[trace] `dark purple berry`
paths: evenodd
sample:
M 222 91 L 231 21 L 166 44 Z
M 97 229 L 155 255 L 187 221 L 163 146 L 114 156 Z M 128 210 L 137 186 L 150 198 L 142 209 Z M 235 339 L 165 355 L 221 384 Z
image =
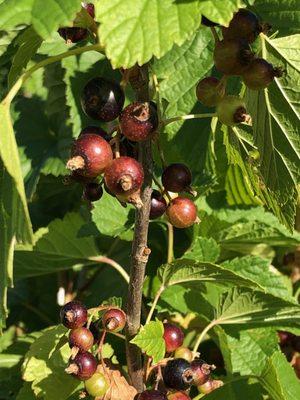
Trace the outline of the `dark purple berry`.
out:
M 75 357 L 74 359 L 71 359 L 68 366 L 65 370 L 67 373 L 72 375 L 80 380 L 86 380 L 90 378 L 96 371 L 97 367 L 97 363 L 96 359 L 91 352 L 79 352 Z
M 88 30 L 84 28 L 76 27 L 66 27 L 64 28 L 60 28 L 58 31 L 59 35 L 63 38 L 64 38 L 67 43 L 77 43 L 87 38 L 88 34 Z
M 191 226 L 197 222 L 197 209 L 195 205 L 191 200 L 187 198 L 178 197 L 173 199 L 168 207 L 166 212 L 169 222 L 174 226 L 178 228 L 186 228 Z
M 165 212 L 167 208 L 167 204 L 166 201 L 160 192 L 156 190 L 153 190 L 151 197 L 150 217 L 151 220 L 161 217 Z
M 86 307 L 81 303 L 77 301 L 71 301 L 63 306 L 61 309 L 60 314 L 61 321 L 63 325 L 70 329 L 73 329 L 81 327 L 87 322 L 87 317 L 88 315 Z
M 85 128 L 80 132 L 79 138 L 82 135 L 89 134 L 93 134 L 101 136 L 104 139 L 109 142 L 111 140 L 111 136 L 105 131 L 101 128 L 96 126 L 89 126 Z
M 102 322 L 104 329 L 105 329 L 112 332 L 118 332 L 122 330 L 125 326 L 126 322 L 126 315 L 124 311 L 118 308 L 113 308 L 108 310 L 104 313 L 104 314 L 102 318 Z
M 166 366 L 163 368 L 162 373 L 164 383 L 168 388 L 172 389 L 181 390 L 185 390 L 189 388 L 193 382 L 192 372 L 190 367 L 190 363 L 183 359 L 175 359 L 167 362 Z
M 125 194 L 129 195 L 139 190 L 143 183 L 144 175 L 142 166 L 139 162 L 134 159 L 130 157 L 122 157 L 114 159 L 106 170 L 104 175 L 105 183 L 110 192 L 117 195 L 121 195 Z
M 99 326 L 99 321 L 94 321 L 96 322 L 91 322 L 90 326 L 89 328 L 93 336 L 94 340 L 94 344 L 98 343 L 101 337 L 101 332 Z
M 192 177 L 191 172 L 187 166 L 183 164 L 179 163 L 175 163 L 169 165 L 163 172 L 162 177 L 162 181 L 164 188 L 168 191 L 174 192 L 176 193 L 184 191 L 185 189 L 189 187 L 192 181 Z
M 211 373 L 211 372 L 214 368 L 215 367 L 208 364 L 204 361 L 199 359 L 195 359 L 195 360 L 191 362 L 191 368 L 193 375 L 193 383 L 197 386 L 203 385 L 205 383 L 209 380 Z
M 123 90 L 117 82 L 102 77 L 98 77 L 90 80 L 84 88 L 81 97 L 81 101 L 82 107 L 87 116 L 93 119 L 107 122 L 116 119 L 120 114 L 124 104 L 125 98 Z
M 95 17 L 95 11 L 94 4 L 90 3 L 83 3 L 83 6 L 89 14 L 94 20 Z
M 183 332 L 177 325 L 170 323 L 164 323 L 164 335 L 163 335 L 166 347 L 166 352 L 169 353 L 173 352 L 183 344 L 184 336 Z
M 220 80 L 214 77 L 206 77 L 198 82 L 196 89 L 196 95 L 198 100 L 203 104 L 208 107 L 213 107 L 217 105 L 217 104 L 222 98 L 225 94 L 225 87 L 221 84 Z
M 80 350 L 82 351 L 86 351 L 90 350 L 94 343 L 94 339 L 93 335 L 90 330 L 84 327 L 82 327 L 71 330 L 69 336 L 69 344 L 71 348 L 76 347 Z
M 97 183 L 88 183 L 85 187 L 83 194 L 84 199 L 85 199 L 91 202 L 97 201 L 101 198 L 103 194 L 103 190 L 101 185 Z
M 135 396 L 134 400 L 167 400 L 166 394 L 158 390 L 146 390 L 145 392 L 139 393 Z
M 158 119 L 157 112 L 153 105 L 147 102 L 143 103 L 139 102 L 135 102 L 127 106 L 122 112 L 120 116 L 120 123 L 122 134 L 130 140 L 137 142 L 145 140 L 151 136 L 153 132 L 157 129 L 158 125 Z
M 273 65 L 261 58 L 257 58 L 252 61 L 247 69 L 242 76 L 244 82 L 247 87 L 253 90 L 260 90 L 265 88 L 273 81 L 275 77 L 279 78 L 283 75 L 283 71 L 281 68 L 273 67 Z
M 222 30 L 224 39 L 243 39 L 250 43 L 254 42 L 258 35 L 262 32 L 263 28 L 259 21 L 259 20 L 256 14 L 248 10 L 244 9 L 240 9 L 237 13 L 235 13 L 233 18 L 230 23 L 228 28 L 223 27 Z

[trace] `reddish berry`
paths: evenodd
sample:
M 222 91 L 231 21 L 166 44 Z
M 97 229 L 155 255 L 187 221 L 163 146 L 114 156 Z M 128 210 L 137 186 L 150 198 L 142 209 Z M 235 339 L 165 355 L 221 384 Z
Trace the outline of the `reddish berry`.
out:
M 69 336 L 69 344 L 71 348 L 76 347 L 80 350 L 82 351 L 86 351 L 90 350 L 94 343 L 94 339 L 93 335 L 90 330 L 84 327 L 82 327 L 71 330 Z
M 160 192 L 154 189 L 151 195 L 151 199 L 150 218 L 152 220 L 161 217 L 165 212 L 167 208 L 167 204 L 166 201 Z
M 241 9 L 236 13 L 235 13 L 233 18 L 230 23 L 228 28 L 223 27 L 222 30 L 224 39 L 243 39 L 250 43 L 254 42 L 257 37 L 262 30 L 262 26 L 259 21 L 255 13 L 245 9 Z
M 105 377 L 103 373 L 96 372 L 92 377 L 85 381 L 85 388 L 89 395 L 95 397 L 100 397 L 104 396 L 107 392 L 109 388 L 109 386 Z
M 60 314 L 61 321 L 63 325 L 70 329 L 73 329 L 81 327 L 87 322 L 87 317 L 88 315 L 86 307 L 81 303 L 77 301 L 71 301 L 63 306 L 61 309 Z
M 167 395 L 167 399 L 170 400 L 191 400 L 190 396 L 186 395 L 188 394 L 182 391 L 177 392 L 170 393 Z
M 90 378 L 95 372 L 97 368 L 97 362 L 95 357 L 89 352 L 79 352 L 72 361 L 71 359 L 68 367 L 67 367 L 65 371 L 69 374 L 71 374 L 77 378 L 81 380 L 86 380 Z
M 214 55 L 214 62 L 217 69 L 221 72 L 226 75 L 241 75 L 247 69 L 254 58 L 254 54 L 251 50 L 249 45 L 246 41 L 242 40 L 229 39 L 217 42 L 215 46 Z
M 274 79 L 276 77 L 280 78 L 283 74 L 283 70 L 281 68 L 273 67 L 273 65 L 269 63 L 265 60 L 261 58 L 255 58 L 251 63 L 247 69 L 244 73 L 242 77 L 244 82 L 247 87 L 253 90 L 258 90 L 266 88 Z
M 121 112 L 124 104 L 125 98 L 123 90 L 117 82 L 102 77 L 98 77 L 90 80 L 84 88 L 81 97 L 81 101 L 82 107 L 87 116 L 93 119 L 107 122 L 116 119 Z
M 294 335 L 291 333 L 284 331 L 279 331 L 277 332 L 281 347 L 282 346 L 284 346 L 291 345 L 294 338 Z
M 122 330 L 125 326 L 126 322 L 126 314 L 123 310 L 116 308 L 111 308 L 113 309 L 108 309 L 104 314 L 102 318 L 102 323 L 104 328 L 109 331 L 114 332 L 118 332 Z
M 225 94 L 225 87 L 221 84 L 220 80 L 214 77 L 207 77 L 199 81 L 197 85 L 196 90 L 197 99 L 203 104 L 208 107 L 213 107 L 217 105 L 217 104 L 222 98 Z
M 158 119 L 157 112 L 155 108 L 151 103 L 146 103 L 136 102 L 127 106 L 123 111 L 120 117 L 121 130 L 124 136 L 125 136 L 130 140 L 137 142 L 146 140 L 156 129 L 158 125 Z
M 196 386 L 200 386 L 207 382 L 209 380 L 211 372 L 215 367 L 208 364 L 204 361 L 199 359 L 197 359 L 191 362 L 191 368 L 193 375 L 193 381 Z
M 183 331 L 176 325 L 169 323 L 164 323 L 164 335 L 163 335 L 166 347 L 166 353 L 170 353 L 174 351 L 180 347 L 183 343 L 184 337 Z
M 83 3 L 83 6 L 92 18 L 95 18 L 95 11 L 94 4 L 90 3 Z
M 170 165 L 163 171 L 162 178 L 162 182 L 165 189 L 169 191 L 177 193 L 183 191 L 191 185 L 192 179 L 191 171 L 189 169 L 185 164 L 175 163 Z
M 218 26 L 219 24 L 216 23 L 210 20 L 203 15 L 202 14 L 201 23 L 201 24 L 205 26 L 210 27 Z
M 188 389 L 191 385 L 193 381 L 192 374 L 190 367 L 190 363 L 183 359 L 175 359 L 167 362 L 166 366 L 163 368 L 162 372 L 164 384 L 169 388 L 179 390 L 184 390 Z
M 84 128 L 81 132 L 79 136 L 87 134 L 93 134 L 101 136 L 104 139 L 109 142 L 111 139 L 110 135 L 101 128 L 96 126 L 89 126 L 85 128 Z
M 70 174 L 67 178 L 67 183 L 68 181 L 69 180 L 74 181 L 82 184 L 85 185 L 93 182 L 94 178 L 92 178 L 80 175 L 77 171 L 72 171 L 71 176 Z
M 223 381 L 219 380 L 217 380 L 209 379 L 206 383 L 200 386 L 198 386 L 198 390 L 202 393 L 204 394 L 208 394 L 219 388 L 224 385 Z
M 228 126 L 232 126 L 243 122 L 247 122 L 250 120 L 250 116 L 247 114 L 245 102 L 237 96 L 229 95 L 223 98 L 217 105 L 216 112 L 220 122 Z
M 74 143 L 71 152 L 71 159 L 67 163 L 67 168 L 73 171 L 75 171 L 80 175 L 92 178 L 97 176 L 103 173 L 105 169 L 113 160 L 113 156 L 111 148 L 109 144 L 101 137 L 97 135 L 93 134 L 84 134 L 79 137 Z
M 197 220 L 197 209 L 195 205 L 191 200 L 187 198 L 178 197 L 173 199 L 168 207 L 166 212 L 169 222 L 174 226 L 178 228 L 186 228 L 192 226 Z
M 81 41 L 87 38 L 88 34 L 88 30 L 83 28 L 77 27 L 63 27 L 65 28 L 60 28 L 58 31 L 59 34 L 66 42 L 71 43 L 76 43 Z
M 177 349 L 176 349 L 174 354 L 174 358 L 180 358 L 184 359 L 189 362 L 191 362 L 193 359 L 193 352 L 189 349 L 186 347 L 185 347 L 182 346 Z
M 166 394 L 158 390 L 146 390 L 145 392 L 139 393 L 135 396 L 134 400 L 167 400 Z
M 97 183 L 88 183 L 85 187 L 83 194 L 84 199 L 89 200 L 87 201 L 93 202 L 98 200 L 102 197 L 103 193 L 103 190 L 101 185 Z
M 142 166 L 139 162 L 134 159 L 130 157 L 121 157 L 114 160 L 106 170 L 104 175 L 105 183 L 110 192 L 117 195 L 130 194 L 135 192 L 139 190 L 143 184 L 144 174 Z

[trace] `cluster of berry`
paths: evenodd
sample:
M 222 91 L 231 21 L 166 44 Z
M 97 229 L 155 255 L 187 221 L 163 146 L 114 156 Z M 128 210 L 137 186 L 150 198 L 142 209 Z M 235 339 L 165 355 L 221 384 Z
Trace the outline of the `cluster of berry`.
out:
M 156 106 L 153 102 L 134 102 L 123 109 L 125 98 L 123 90 L 117 82 L 101 77 L 97 77 L 89 81 L 84 88 L 81 98 L 82 109 L 90 118 L 104 122 L 112 122 L 119 116 L 119 123 L 114 126 L 115 135 L 111 136 L 100 127 L 90 126 L 83 129 L 72 147 L 71 156 L 67 163 L 67 168 L 72 171 L 71 178 L 81 182 L 85 185 L 84 196 L 89 201 L 99 200 L 103 194 L 102 183 L 109 194 L 115 197 L 123 204 L 130 203 L 134 204 L 137 208 L 142 206 L 142 201 L 140 197 L 140 191 L 144 178 L 143 166 L 137 161 L 137 152 L 136 143 L 152 138 L 159 124 Z M 197 210 L 195 204 L 188 197 L 176 197 L 172 199 L 168 191 L 178 193 L 184 191 L 191 192 L 190 186 L 192 178 L 189 168 L 183 164 L 175 163 L 165 168 L 162 174 L 162 182 L 164 186 L 164 193 L 153 190 L 151 203 L 150 218 L 154 219 L 162 216 L 165 212 L 170 222 L 178 228 L 185 228 L 197 222 Z M 104 174 L 103 182 L 99 183 L 99 177 Z M 169 195 L 165 200 L 164 194 Z
M 85 390 L 92 396 L 104 396 L 108 389 L 108 383 L 103 373 L 97 371 L 98 363 L 97 359 L 91 350 L 95 344 L 99 344 L 100 338 L 100 325 L 102 322 L 102 328 L 104 332 L 119 332 L 124 328 L 126 321 L 126 314 L 120 308 L 105 307 L 101 320 L 96 322 L 88 322 L 88 310 L 83 304 L 77 301 L 72 301 L 62 307 L 60 314 L 62 324 L 70 330 L 69 337 L 69 345 L 71 349 L 71 355 L 68 366 L 65 371 L 80 380 L 85 381 Z
M 223 40 L 220 41 L 216 33 L 215 36 L 216 40 L 214 52 L 214 62 L 216 69 L 226 76 L 241 76 L 246 86 L 253 90 L 258 90 L 266 88 L 276 77 L 281 77 L 283 72 L 281 68 L 275 67 L 264 59 L 256 56 L 250 46 L 256 39 L 260 33 L 266 31 L 270 27 L 266 24 L 262 24 L 254 13 L 245 9 L 240 9 L 234 16 L 228 27 L 222 27 Z M 241 98 L 225 94 L 225 82 L 214 77 L 208 77 L 201 80 L 197 85 L 196 92 L 198 100 L 208 107 L 212 107 L 216 106 L 216 110 L 219 120 L 226 125 L 231 126 L 243 122 L 247 122 L 249 118 L 247 114 L 245 104 Z M 204 24 L 210 26 L 216 25 L 204 19 Z
M 193 352 L 183 345 L 184 335 L 181 329 L 174 324 L 167 322 L 164 325 L 164 339 L 165 341 L 167 361 L 161 370 L 162 382 L 159 381 L 159 374 L 157 375 L 158 379 L 156 385 L 159 388 L 146 390 L 136 395 L 135 400 L 190 400 L 187 390 L 193 385 L 196 385 L 200 393 L 207 394 L 219 387 L 223 385 L 223 381 L 215 380 L 211 377 L 211 372 L 215 367 L 198 358 L 194 358 Z

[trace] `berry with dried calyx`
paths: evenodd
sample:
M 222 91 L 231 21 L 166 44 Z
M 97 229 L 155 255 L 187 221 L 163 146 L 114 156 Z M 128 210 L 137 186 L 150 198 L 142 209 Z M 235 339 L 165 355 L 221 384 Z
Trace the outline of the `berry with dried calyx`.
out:
M 112 80 L 100 77 L 97 77 L 90 80 L 84 87 L 81 97 L 81 101 L 82 107 L 87 116 L 93 119 L 108 122 L 117 118 L 120 114 L 124 105 L 125 97 L 124 93 L 120 85 L 116 82 Z
M 165 323 L 163 324 L 164 328 L 164 332 L 163 337 L 165 342 L 166 350 L 167 353 L 170 353 L 182 346 L 184 338 L 184 334 L 182 330 L 176 325 L 171 323 Z
M 134 399 L 135 400 L 167 400 L 166 394 L 158 390 L 146 390 L 142 392 L 137 394 Z
M 248 123 L 251 121 L 251 117 L 247 114 L 245 102 L 238 96 L 228 95 L 223 98 L 217 105 L 216 112 L 220 122 L 228 126 L 236 125 L 243 122 Z
M 101 136 L 104 139 L 109 142 L 111 140 L 111 136 L 105 131 L 101 128 L 96 126 L 88 126 L 82 130 L 79 135 L 79 136 L 87 134 L 93 134 Z
M 183 359 L 175 359 L 167 362 L 166 366 L 162 370 L 162 374 L 164 383 L 167 387 L 171 389 L 182 390 L 186 390 L 192 385 L 193 381 L 192 372 L 190 367 L 190 363 Z
M 93 183 L 88 183 L 85 187 L 83 194 L 83 198 L 91 202 L 97 201 L 101 198 L 103 194 L 103 190 L 101 185 L 97 183 L 95 183 L 91 182 Z
M 125 326 L 126 322 L 126 313 L 122 310 L 118 308 L 112 308 L 108 310 L 103 314 L 102 319 L 102 323 L 105 330 L 112 332 L 118 332 L 122 330 Z
M 75 347 L 82 351 L 86 351 L 90 350 L 94 343 L 94 339 L 93 335 L 90 330 L 85 327 L 82 327 L 71 330 L 69 336 L 69 345 L 71 348 Z
M 225 94 L 225 88 L 222 84 L 220 80 L 214 77 L 206 77 L 198 82 L 196 89 L 196 95 L 198 100 L 203 104 L 208 107 L 213 107 L 217 105 L 217 104 L 222 98 Z
M 84 385 L 86 390 L 90 396 L 96 397 L 100 397 L 104 396 L 107 392 L 109 388 L 109 385 L 104 375 L 105 374 L 99 373 L 101 372 L 96 372 L 92 377 L 85 381 Z
M 191 362 L 193 359 L 193 352 L 189 349 L 186 347 L 182 346 L 176 349 L 174 354 L 174 358 L 180 358 L 184 359 L 189 362 Z
M 219 380 L 217 380 L 209 379 L 207 382 L 202 385 L 197 387 L 200 393 L 207 394 L 208 394 L 221 387 L 224 385 L 223 381 Z
M 93 134 L 84 134 L 79 137 L 73 144 L 71 152 L 71 157 L 67 163 L 66 167 L 72 171 L 76 171 L 80 175 L 91 178 L 95 177 L 103 173 L 106 168 L 110 165 L 113 159 L 113 154 L 110 145 L 101 137 L 97 135 Z
M 197 209 L 194 203 L 190 199 L 181 197 L 176 197 L 178 198 L 173 199 L 168 207 L 166 212 L 169 222 L 174 226 L 178 228 L 185 228 L 189 227 L 198 222 Z
M 207 364 L 206 362 L 200 359 L 195 359 L 195 360 L 191 362 L 191 368 L 193 375 L 193 381 L 196 386 L 200 386 L 204 384 L 209 380 L 211 373 L 211 371 L 215 369 L 215 366 Z
M 150 137 L 157 128 L 158 124 L 158 117 L 157 112 L 155 108 L 152 103 L 146 102 L 136 102 L 127 106 L 122 112 L 120 116 L 120 121 L 121 131 L 124 136 L 130 140 L 137 142 L 143 141 Z
M 87 312 L 87 308 L 81 303 L 77 301 L 71 301 L 63 306 L 60 311 L 60 315 L 61 321 L 63 325 L 70 329 L 73 329 L 81 327 L 87 322 L 88 313 Z
M 186 393 L 182 391 L 176 391 L 178 392 L 173 392 L 168 394 L 167 397 L 168 400 L 191 400 L 191 397 Z
M 181 192 L 189 188 L 192 181 L 192 177 L 190 169 L 186 165 L 179 163 L 174 163 L 167 166 L 164 170 L 162 174 L 162 181 L 164 188 L 168 191 L 174 192 L 176 193 Z
M 283 74 L 283 70 L 278 67 L 273 67 L 273 65 L 261 58 L 255 58 L 251 63 L 247 69 L 242 76 L 244 82 L 247 87 L 253 90 L 258 90 L 266 88 L 274 79 L 275 77 L 280 78 Z
M 68 367 L 64 370 L 68 373 L 81 380 L 86 380 L 90 378 L 95 372 L 97 368 L 97 363 L 96 359 L 91 352 L 80 352 L 74 357 L 75 358 L 70 360 Z
M 216 43 L 214 53 L 214 62 L 217 69 L 221 72 L 226 75 L 242 75 L 249 66 L 253 60 L 255 56 L 251 50 L 249 44 L 244 40 L 229 39 L 227 40 L 223 40 Z
M 155 190 L 153 190 L 151 196 L 150 216 L 151 221 L 152 220 L 161 217 L 166 211 L 167 207 L 167 203 L 163 196 L 159 191 Z
M 118 195 L 128 195 L 138 191 L 141 187 L 143 183 L 144 178 L 144 174 L 142 166 L 139 162 L 134 159 L 130 157 L 119 157 L 114 160 L 106 170 L 104 176 L 105 183 L 107 187 L 113 194 Z
M 140 190 L 136 191 L 137 192 L 126 194 L 127 193 L 120 195 L 116 195 L 117 198 L 122 205 L 126 206 L 126 203 L 132 204 L 135 208 L 139 209 L 144 206 L 140 195 L 141 193 L 141 191 Z
M 245 9 L 241 9 L 236 13 L 235 13 L 228 27 L 229 28 L 222 27 L 222 31 L 224 39 L 243 39 L 250 43 L 254 42 L 257 37 L 263 30 L 263 26 L 260 22 L 256 14 L 251 11 Z

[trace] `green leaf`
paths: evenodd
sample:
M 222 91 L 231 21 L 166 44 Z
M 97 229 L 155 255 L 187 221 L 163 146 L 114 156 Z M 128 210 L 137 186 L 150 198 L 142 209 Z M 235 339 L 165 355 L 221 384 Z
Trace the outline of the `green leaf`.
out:
M 31 21 L 31 15 L 32 7 L 34 3 L 34 0 L 5 0 L 0 6 L 0 23 L 1 29 L 5 30 L 9 30 L 19 25 L 23 24 L 28 25 Z
M 192 246 L 184 255 L 184 258 L 190 259 L 198 261 L 209 262 L 213 263 L 217 261 L 220 254 L 220 249 L 218 245 L 214 239 L 210 238 L 201 237 L 197 237 Z
M 138 334 L 130 342 L 134 344 L 141 348 L 143 352 L 145 352 L 149 357 L 153 357 L 153 362 L 157 363 L 164 358 L 165 352 L 165 342 L 163 338 L 164 329 L 162 321 L 151 321 L 146 326 L 142 326 Z
M 244 288 L 233 288 L 221 296 L 219 304 L 217 308 L 217 314 L 216 318 L 219 324 L 241 324 L 245 323 L 250 324 L 262 324 L 267 325 L 284 323 L 299 327 L 300 321 L 300 305 L 279 298 L 272 295 L 257 291 L 250 291 Z
M 105 45 L 107 56 L 111 61 L 114 68 L 121 67 L 128 68 L 137 63 L 142 66 L 154 56 L 158 58 L 162 57 L 175 43 L 180 45 L 199 27 L 200 19 L 199 2 L 195 0 L 191 0 L 188 2 L 174 2 L 170 0 L 159 1 L 145 0 L 101 0 L 97 6 L 96 19 L 100 22 L 99 35 L 102 44 Z
M 261 386 L 257 383 L 249 382 L 246 378 L 240 381 L 231 381 L 225 382 L 224 386 L 220 388 L 205 396 L 205 400 L 218 400 L 222 399 L 231 400 L 239 400 L 242 398 L 249 400 L 264 400 L 263 391 Z
M 278 351 L 272 355 L 269 359 L 265 369 L 262 374 L 260 381 L 262 385 L 269 394 L 272 399 L 277 400 L 298 400 L 300 397 L 300 384 L 291 366 L 288 362 L 285 357 L 282 353 Z
M 209 19 L 213 21 L 218 23 L 223 26 L 227 26 L 232 18 L 234 12 L 238 11 L 244 3 L 240 0 L 202 0 L 200 3 L 200 9 L 201 13 Z
M 111 297 L 102 302 L 102 305 L 106 305 L 113 306 L 118 308 L 122 308 L 123 299 L 119 297 Z
M 16 400 L 35 400 L 36 398 L 36 397 L 31 387 L 31 385 L 29 382 L 25 382 L 19 392 L 16 398 Z

